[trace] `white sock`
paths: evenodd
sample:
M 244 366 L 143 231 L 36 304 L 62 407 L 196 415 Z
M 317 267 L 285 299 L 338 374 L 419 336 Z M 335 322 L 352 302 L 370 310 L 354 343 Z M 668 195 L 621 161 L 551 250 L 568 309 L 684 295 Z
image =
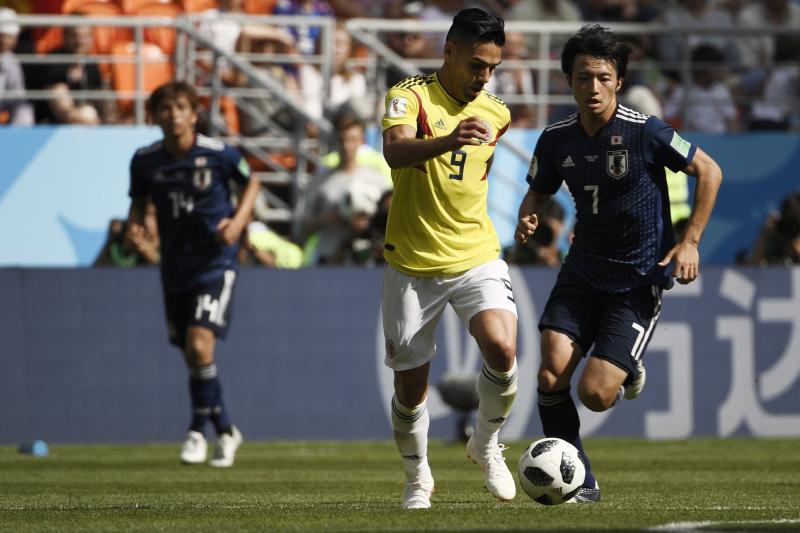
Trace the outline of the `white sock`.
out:
M 426 401 L 410 409 L 402 404 L 393 396 L 391 405 L 392 409 L 392 423 L 394 431 L 394 439 L 402 456 L 407 479 L 411 481 L 415 479 L 421 474 L 429 474 L 429 467 L 427 461 L 428 432 L 430 421 Z
M 484 364 L 478 380 L 479 405 L 475 436 L 476 444 L 482 447 L 497 444 L 498 434 L 510 411 L 517 392 L 517 365 L 515 360 L 511 369 L 506 372 L 494 370 Z

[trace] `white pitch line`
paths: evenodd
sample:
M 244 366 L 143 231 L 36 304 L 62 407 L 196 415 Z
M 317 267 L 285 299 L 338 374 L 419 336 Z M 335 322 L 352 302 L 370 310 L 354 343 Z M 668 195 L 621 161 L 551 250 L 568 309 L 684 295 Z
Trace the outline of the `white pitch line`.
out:
M 725 525 L 746 525 L 769 524 L 800 524 L 800 519 L 772 519 L 770 520 L 738 520 L 713 521 L 683 522 L 674 522 L 648 528 L 648 531 L 700 531 L 708 529 L 714 526 Z

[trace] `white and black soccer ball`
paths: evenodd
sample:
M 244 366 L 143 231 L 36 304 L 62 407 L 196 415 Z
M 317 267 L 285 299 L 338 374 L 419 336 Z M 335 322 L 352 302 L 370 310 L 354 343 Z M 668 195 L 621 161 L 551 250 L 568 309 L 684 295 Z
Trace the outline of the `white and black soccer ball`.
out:
M 585 467 L 579 456 L 578 450 L 571 444 L 561 439 L 555 438 L 543 438 L 532 443 L 525 451 L 520 458 L 518 466 L 518 473 L 521 486 L 525 493 L 536 502 L 546 505 L 558 505 L 570 499 L 579 489 L 585 480 Z

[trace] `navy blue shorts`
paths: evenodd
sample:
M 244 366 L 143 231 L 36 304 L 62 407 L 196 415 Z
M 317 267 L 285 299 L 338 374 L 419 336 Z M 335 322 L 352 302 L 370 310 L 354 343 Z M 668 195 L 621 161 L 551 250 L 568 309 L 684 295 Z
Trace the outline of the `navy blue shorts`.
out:
M 586 355 L 593 346 L 592 356 L 607 360 L 632 375 L 636 372 L 636 363 L 642 355 L 651 338 L 660 315 L 662 288 L 654 285 L 619 293 L 607 293 L 593 288 L 577 276 L 561 271 L 540 319 L 539 330 L 551 329 L 565 334 L 578 344 Z
M 171 292 L 164 289 L 164 302 L 170 342 L 182 350 L 185 346 L 186 334 L 189 326 L 200 326 L 212 330 L 216 337 L 224 339 L 231 319 L 232 300 L 237 272 L 233 270 L 226 270 L 222 277 L 184 292 Z

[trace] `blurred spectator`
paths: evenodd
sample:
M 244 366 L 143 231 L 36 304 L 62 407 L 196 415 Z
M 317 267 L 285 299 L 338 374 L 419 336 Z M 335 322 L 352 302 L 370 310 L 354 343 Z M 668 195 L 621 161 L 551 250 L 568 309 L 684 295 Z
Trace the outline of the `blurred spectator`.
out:
M 533 236 L 523 244 L 517 242 L 506 250 L 506 260 L 511 263 L 537 265 L 555 268 L 561 266 L 562 258 L 559 248 L 559 242 L 565 230 L 565 211 L 562 205 L 555 199 L 551 199 L 545 208 L 540 221 L 539 226 Z
M 647 115 L 663 116 L 663 108 L 659 99 L 653 91 L 646 84 L 626 84 L 623 85 L 620 95 L 620 103 L 635 110 Z
M 337 27 L 334 33 L 333 61 L 328 94 L 323 94 L 323 77 L 316 65 L 304 63 L 299 66 L 299 83 L 302 94 L 303 107 L 309 115 L 315 118 L 321 118 L 324 110 L 328 116 L 334 115 L 342 105 L 347 104 L 354 106 L 366 106 L 363 112 L 369 112 L 371 106 L 367 102 L 367 85 L 365 75 L 352 68 L 348 63 L 351 57 L 352 49 L 352 39 L 348 31 L 343 27 Z M 326 106 L 323 110 L 323 101 Z
M 406 3 L 407 9 L 410 8 L 415 12 L 416 18 L 426 21 L 446 21 L 451 22 L 456 13 L 465 8 L 485 8 L 479 0 L 427 0 L 423 2 L 413 0 Z M 444 49 L 446 34 L 438 32 L 427 35 L 431 45 L 431 55 L 438 58 Z
M 374 184 L 362 181 L 351 181 L 339 202 L 338 207 L 339 216 L 345 220 L 350 231 L 349 239 L 343 239 L 338 249 L 325 260 L 325 264 L 346 264 L 373 265 L 379 262 L 383 262 L 383 241 L 385 234 L 385 218 L 382 230 L 372 222 L 378 217 L 378 209 L 385 209 L 385 214 L 388 218 L 388 207 L 391 202 L 392 191 L 381 192 Z
M 48 100 L 37 101 L 35 107 L 37 123 L 97 125 L 114 121 L 113 100 L 95 100 L 84 96 L 74 97 L 72 91 L 92 91 L 109 90 L 109 86 L 102 77 L 97 63 L 79 60 L 68 63 L 42 65 L 37 71 L 36 79 L 30 86 L 40 89 L 54 91 L 54 96 Z M 66 54 L 84 57 L 90 55 L 93 40 L 91 28 L 87 26 L 66 26 L 63 31 L 63 45 L 50 55 Z
M 679 0 L 676 4 L 666 7 L 660 15 L 659 21 L 665 28 L 675 30 L 671 33 L 660 34 L 657 40 L 657 54 L 659 59 L 670 64 L 663 67 L 665 71 L 676 77 L 680 62 L 684 60 L 684 55 L 687 50 L 693 50 L 702 44 L 712 45 L 723 53 L 723 60 L 732 66 L 738 64 L 738 52 L 735 40 L 723 34 L 717 33 L 683 33 L 679 30 L 698 28 L 708 28 L 726 30 L 727 35 L 733 35 L 735 31 L 734 21 L 729 12 L 714 6 L 707 0 Z
M 273 14 L 278 15 L 307 16 L 317 16 L 330 17 L 334 15 L 333 10 L 326 0 L 278 0 L 273 10 Z M 320 26 L 312 26 L 302 24 L 298 25 L 292 25 L 288 29 L 295 41 L 297 50 L 304 55 L 312 55 L 316 52 L 318 41 L 321 31 Z
M 365 144 L 364 123 L 354 118 L 339 120 L 337 132 L 341 160 L 338 167 L 326 171 L 308 189 L 301 200 L 301 216 L 298 240 L 306 243 L 307 256 L 314 258 L 313 262 L 323 264 L 337 263 L 343 260 L 342 247 L 365 229 L 365 222 L 377 211 L 377 203 L 383 193 L 392 187 L 386 176 L 373 168 L 358 165 L 357 155 L 359 148 Z
M 427 35 L 417 31 L 404 31 L 402 32 L 392 32 L 387 34 L 387 44 L 389 48 L 395 52 L 402 58 L 411 60 L 416 59 L 425 59 L 431 57 L 430 52 L 431 41 Z M 407 72 L 402 69 L 392 66 L 386 70 L 385 87 L 391 87 L 409 76 Z
M 596 21 L 635 22 L 643 23 L 651 21 L 659 15 L 659 2 L 652 0 L 584 0 L 584 15 L 587 20 Z
M 723 81 L 727 70 L 723 53 L 711 45 L 703 44 L 694 49 L 691 56 L 692 66 L 691 80 L 687 91 L 684 85 L 677 85 L 664 105 L 665 120 L 676 126 L 688 131 L 719 133 L 740 131 L 738 113 L 731 91 Z
M 371 168 L 385 176 L 387 184 L 391 184 L 391 170 L 385 160 L 382 153 L 372 147 L 364 141 L 356 150 L 356 164 L 360 167 L 364 167 Z M 333 120 L 335 132 L 342 131 L 347 125 L 359 122 L 363 122 L 363 115 L 346 104 L 345 106 L 341 107 Z M 339 167 L 342 159 L 339 146 L 338 149 L 330 152 L 321 158 L 321 162 L 323 166 L 329 169 L 333 169 Z
M 282 105 L 281 101 L 268 95 L 263 96 L 238 96 L 240 129 L 243 135 L 250 136 L 264 135 L 277 125 L 282 128 L 290 130 L 294 127 L 292 114 Z M 270 55 L 271 54 L 294 54 L 294 41 L 290 34 L 281 28 L 268 25 L 248 25 L 243 28 L 238 51 L 246 53 Z M 300 89 L 294 65 L 279 64 L 269 58 L 251 60 L 255 69 L 276 82 L 284 89 L 286 95 L 300 95 Z M 257 82 L 242 75 L 237 78 L 237 85 L 248 88 L 261 88 Z
M 158 232 L 155 206 L 151 201 L 147 206 L 142 226 L 136 225 L 131 227 L 129 233 L 126 220 L 114 219 L 110 222 L 106 241 L 94 262 L 94 266 L 132 267 L 158 264 L 160 260 L 160 241 Z
M 394 0 L 327 0 L 332 8 L 337 18 L 342 19 L 366 17 L 373 17 L 382 18 L 388 15 L 390 6 Z
M 386 43 L 388 47 L 402 58 L 410 60 L 438 57 L 439 53 L 433 51 L 435 41 L 430 35 L 417 31 L 386 32 Z M 423 6 L 423 2 L 411 2 L 401 0 L 390 7 L 389 18 L 410 19 L 418 19 Z M 409 76 L 405 70 L 390 65 L 385 74 L 385 88 L 391 87 Z
M 738 22 L 742 28 L 759 27 L 774 29 L 800 29 L 800 5 L 789 0 L 762 0 L 750 3 L 740 11 Z M 775 56 L 775 34 L 742 36 L 739 40 L 739 52 L 742 64 L 747 67 L 760 67 L 766 65 L 771 65 Z
M 241 21 L 223 17 L 226 15 L 232 15 L 244 13 L 244 0 L 220 0 L 219 9 L 210 9 L 202 12 L 199 21 L 198 32 L 211 41 L 226 53 L 232 55 L 236 53 L 239 39 L 242 32 L 243 25 Z M 224 82 L 230 85 L 235 84 L 235 74 L 229 63 L 224 58 L 220 58 L 220 74 Z M 209 62 L 202 65 L 209 72 L 213 67 Z
M 655 61 L 646 55 L 644 38 L 636 35 L 625 35 L 620 37 L 632 50 L 629 56 L 630 62 L 620 94 L 620 103 L 647 115 L 652 115 L 663 118 L 663 109 L 659 95 L 665 90 L 666 84 L 665 77 Z
M 667 183 L 670 206 L 671 221 L 676 240 L 680 240 L 690 217 L 692 208 L 689 202 L 690 196 L 687 174 L 681 171 L 675 172 L 665 166 L 665 175 Z
M 34 124 L 33 106 L 24 99 L 18 96 L 11 98 L 4 95 L 8 92 L 24 92 L 26 88 L 24 75 L 19 61 L 15 56 L 14 51 L 20 30 L 20 26 L 16 20 L 16 13 L 8 8 L 0 8 L 0 125 L 5 124 L 16 126 L 29 126 Z
M 758 238 L 752 250 L 744 258 L 746 263 L 759 266 L 778 265 L 795 265 L 800 264 L 800 192 L 794 192 L 784 199 L 779 212 L 769 214 L 762 228 Z
M 489 81 L 488 89 L 503 98 L 509 95 L 522 96 L 528 98 L 535 94 L 533 73 L 531 69 L 523 66 L 508 66 L 510 61 L 528 59 L 528 50 L 524 34 L 519 32 L 507 32 L 505 44 L 503 48 L 503 63 Z M 512 124 L 516 127 L 535 127 L 535 110 L 532 103 L 520 103 L 508 104 L 511 114 Z
M 512 21 L 535 21 L 578 22 L 582 20 L 581 10 L 570 0 L 511 0 L 509 8 L 505 16 L 506 20 Z M 564 34 L 553 34 L 551 37 L 550 52 L 555 55 L 559 54 L 562 47 L 570 35 Z M 538 55 L 539 34 L 529 32 L 526 36 L 527 45 L 533 58 Z
M 721 9 L 727 11 L 731 16 L 735 24 L 739 24 L 739 17 L 742 9 L 748 4 L 748 0 L 712 0 L 712 3 L 715 8 Z
M 241 245 L 239 249 L 239 264 L 244 265 L 257 265 L 276 268 L 295 269 L 303 266 L 303 252 L 300 247 L 276 233 L 261 221 L 251 221 L 247 226 L 241 237 Z
M 800 110 L 798 106 L 800 102 L 800 36 L 793 34 L 784 34 L 777 37 L 776 42 L 774 63 L 769 69 L 761 88 L 758 99 L 752 104 L 749 121 L 749 130 L 768 130 L 783 131 L 796 128 L 800 123 Z

